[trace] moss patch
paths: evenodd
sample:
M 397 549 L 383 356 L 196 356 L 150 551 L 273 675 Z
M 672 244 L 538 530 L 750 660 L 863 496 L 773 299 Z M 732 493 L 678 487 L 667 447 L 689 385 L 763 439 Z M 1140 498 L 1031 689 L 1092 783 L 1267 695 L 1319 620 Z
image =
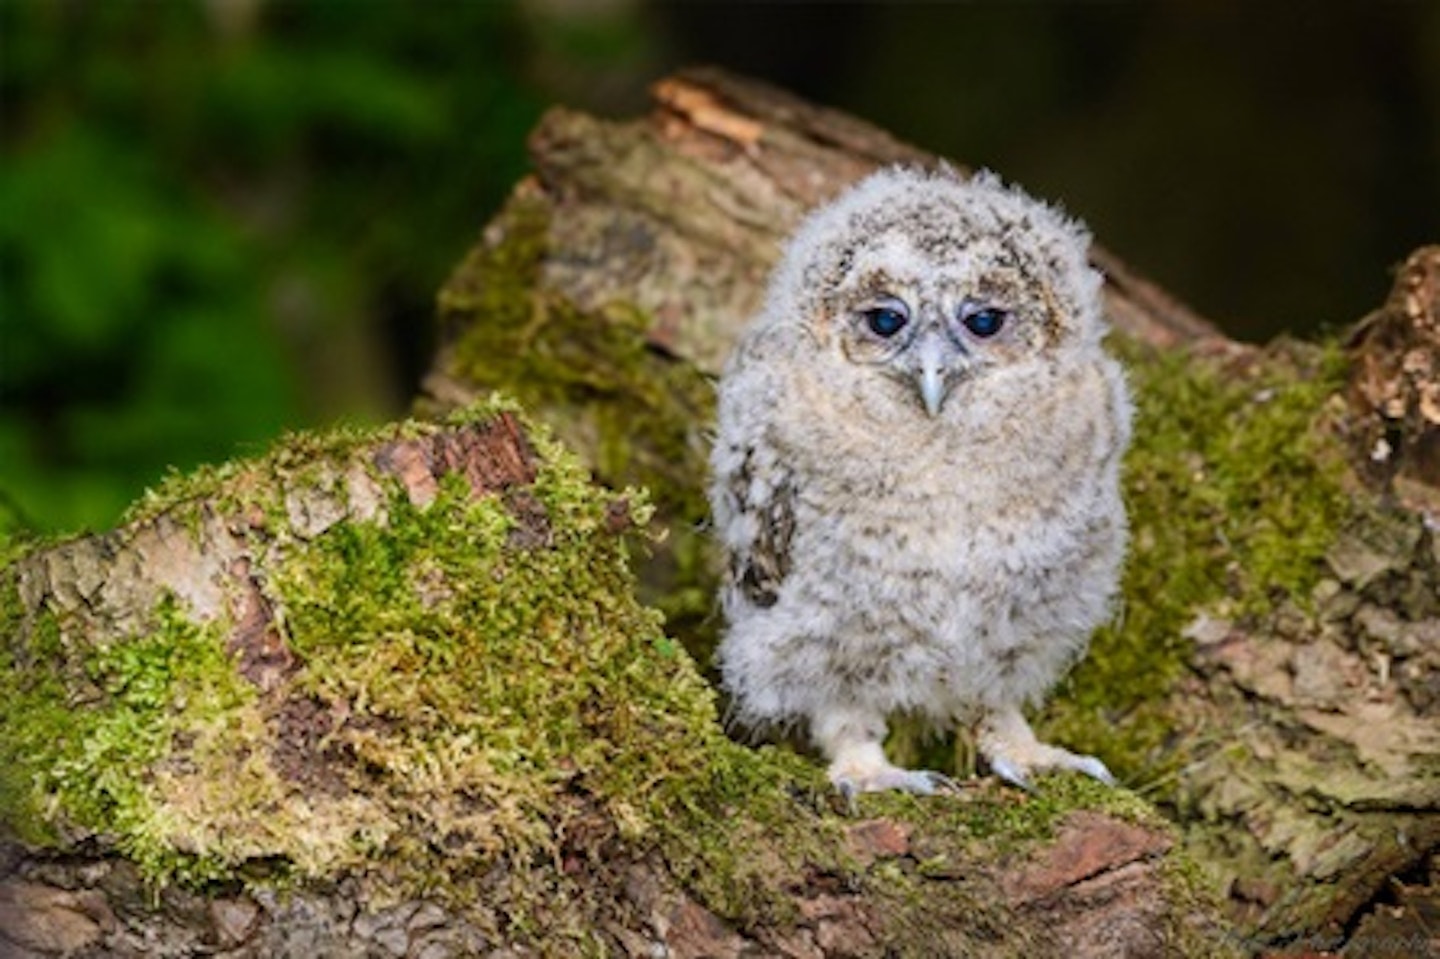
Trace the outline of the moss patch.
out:
M 623 525 L 643 525 L 649 507 L 640 493 L 611 494 L 591 484 L 587 470 L 536 427 L 527 431 L 537 464 L 533 483 L 481 496 L 458 477 L 443 478 L 434 501 L 417 507 L 396 480 L 376 520 L 346 519 L 311 537 L 290 529 L 283 489 L 313 481 L 328 490 L 354 450 L 401 436 L 423 436 L 493 415 L 509 403 L 490 403 L 439 424 L 408 424 L 383 432 L 291 437 L 265 458 L 172 478 L 135 509 L 134 523 L 190 516 L 193 534 L 216 511 L 243 518 L 290 665 L 276 687 L 253 686 L 226 647 L 236 625 L 223 618 L 197 626 L 173 598 L 157 605 L 149 628 L 134 635 L 100 636 L 48 611 L 26 623 L 13 565 L 0 581 L 6 640 L 0 651 L 0 816 L 28 842 L 65 848 L 91 836 L 135 861 L 152 883 L 288 882 L 360 876 L 374 901 L 432 894 L 452 903 L 485 903 L 492 921 L 583 941 L 597 905 L 594 890 L 574 874 L 659 853 L 677 878 L 719 913 L 758 922 L 775 914 L 807 857 L 834 856 L 836 830 L 794 795 L 821 788 L 817 771 L 793 755 L 736 746 L 720 730 L 712 691 L 654 612 L 636 602 Z
M 639 485 L 652 491 L 659 521 L 666 531 L 665 545 L 643 569 L 642 587 L 646 600 L 664 612 L 672 635 L 681 636 L 702 661 L 707 661 L 714 627 L 705 625 L 714 608 L 707 538 L 698 530 L 708 513 L 702 483 L 707 471 L 708 442 L 703 431 L 714 418 L 713 383 L 692 365 L 661 354 L 647 341 L 652 319 L 632 304 L 612 301 L 597 312 L 588 312 L 543 286 L 541 272 L 547 250 L 549 204 L 542 196 L 518 194 L 492 225 L 494 238 L 474 248 L 438 296 L 442 321 L 458 335 L 448 353 L 447 374 L 477 389 L 503 391 L 560 431 L 561 439 L 591 465 L 600 481 L 614 486 Z
M 151 874 L 201 882 L 227 873 L 224 857 L 211 850 L 181 850 L 167 827 L 168 813 L 154 773 L 180 740 L 191 750 L 236 747 L 233 738 L 221 746 L 229 720 L 254 706 L 254 691 L 233 672 L 216 629 L 195 626 L 168 600 L 157 609 L 153 631 L 91 646 L 67 641 L 61 621 L 52 613 L 41 614 L 23 645 L 10 641 L 0 651 L 0 768 L 0 814 L 26 841 L 49 844 L 93 833 L 107 840 Z M 13 582 L 5 584 L 16 604 Z
M 1322 560 L 1348 516 L 1342 452 L 1321 426 L 1326 403 L 1343 381 L 1344 365 L 1339 347 L 1281 343 L 1243 361 L 1224 365 L 1201 357 L 1157 353 L 1123 341 L 1117 346 L 1127 364 L 1137 403 L 1134 442 L 1125 467 L 1125 496 L 1133 534 L 1123 584 L 1124 603 L 1115 623 L 1097 632 L 1089 654 L 1057 693 L 1042 722 L 1047 735 L 1073 748 L 1100 755 L 1118 775 L 1132 783 L 1155 784 L 1185 761 L 1170 749 L 1171 715 L 1164 702 L 1188 663 L 1191 643 L 1181 633 L 1201 610 L 1241 621 L 1267 616 L 1279 601 L 1306 602 L 1323 571 Z

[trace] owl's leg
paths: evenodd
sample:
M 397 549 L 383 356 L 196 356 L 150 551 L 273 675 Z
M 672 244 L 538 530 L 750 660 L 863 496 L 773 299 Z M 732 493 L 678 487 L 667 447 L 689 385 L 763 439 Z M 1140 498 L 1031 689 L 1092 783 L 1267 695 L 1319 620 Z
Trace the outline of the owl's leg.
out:
M 1030 777 L 1033 773 L 1051 770 L 1070 770 L 1082 773 L 1111 786 L 1117 782 L 1102 761 L 1092 756 L 1080 755 L 1039 741 L 1018 708 L 1009 707 L 989 713 L 979 726 L 978 748 L 993 772 L 1002 779 L 1025 789 L 1031 789 Z
M 812 718 L 811 726 L 813 739 L 830 762 L 827 773 L 830 780 L 847 799 L 861 792 L 897 790 L 926 795 L 957 788 L 950 778 L 933 771 L 904 769 L 891 764 L 885 757 L 882 744 L 887 730 L 883 718 L 854 711 L 826 711 Z

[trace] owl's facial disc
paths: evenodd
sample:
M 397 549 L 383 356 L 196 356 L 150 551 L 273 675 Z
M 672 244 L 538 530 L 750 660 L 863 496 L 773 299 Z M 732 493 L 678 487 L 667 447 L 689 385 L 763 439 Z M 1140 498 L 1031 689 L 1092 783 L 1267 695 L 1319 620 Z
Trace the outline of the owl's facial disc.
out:
M 883 272 L 864 285 L 875 292 L 864 293 L 848 311 L 850 319 L 841 338 L 841 346 L 849 361 L 877 366 L 886 375 L 911 387 L 930 418 L 939 417 L 950 393 L 961 380 L 992 363 L 1015 347 L 1016 327 L 1012 310 L 998 305 L 998 299 L 978 290 L 984 283 L 965 283 L 973 292 L 957 296 L 942 288 L 930 291 L 907 291 L 903 296 L 887 291 L 888 277 Z
M 869 298 L 853 315 L 852 334 L 843 341 L 851 361 L 876 364 L 888 375 L 913 387 L 929 416 L 938 416 L 951 389 L 970 367 L 972 359 L 964 344 L 965 334 L 955 327 L 957 322 L 931 310 L 915 313 L 905 300 L 887 293 Z

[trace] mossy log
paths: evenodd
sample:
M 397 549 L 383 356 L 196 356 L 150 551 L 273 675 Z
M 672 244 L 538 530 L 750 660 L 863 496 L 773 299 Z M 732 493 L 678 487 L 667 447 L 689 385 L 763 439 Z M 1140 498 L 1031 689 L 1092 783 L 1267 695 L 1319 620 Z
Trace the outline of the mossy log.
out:
M 173 479 L 144 500 L 116 531 L 23 550 L 0 575 L 0 812 L 0 956 L 445 956 L 1036 955 L 1200 955 L 1226 951 L 1225 929 L 1165 822 L 1132 794 L 1076 779 L 1056 780 L 1031 797 L 988 783 L 939 804 L 905 797 L 866 797 L 855 810 L 840 809 L 815 766 L 787 751 L 738 745 L 723 735 L 712 690 L 654 613 L 637 603 L 627 555 L 647 543 L 644 494 L 595 487 L 577 460 L 505 402 L 492 400 L 435 423 L 405 423 L 376 432 L 290 438 L 263 458 Z
M 1224 887 L 1245 941 L 1258 950 L 1298 942 L 1343 943 L 1372 903 L 1412 902 L 1415 888 L 1434 890 L 1440 820 L 1440 740 L 1435 682 L 1440 660 L 1440 577 L 1437 565 L 1437 252 L 1421 251 L 1403 268 L 1392 299 L 1344 343 L 1239 345 L 1099 246 L 1094 261 L 1107 274 L 1106 305 L 1139 396 L 1140 419 L 1125 482 L 1135 531 L 1123 610 L 1039 721 L 1052 738 L 1099 754 L 1179 823 L 1189 847 Z M 498 386 L 517 394 L 565 438 L 605 483 L 640 483 L 652 491 L 667 538 L 641 570 L 648 598 L 702 663 L 713 640 L 714 559 L 706 551 L 702 489 L 713 377 L 741 325 L 755 307 L 784 237 L 805 211 L 880 164 L 941 162 L 869 124 L 720 71 L 698 69 L 658 82 L 651 115 L 619 123 L 556 108 L 530 138 L 534 168 L 439 294 L 444 336 L 420 406 L 440 410 Z

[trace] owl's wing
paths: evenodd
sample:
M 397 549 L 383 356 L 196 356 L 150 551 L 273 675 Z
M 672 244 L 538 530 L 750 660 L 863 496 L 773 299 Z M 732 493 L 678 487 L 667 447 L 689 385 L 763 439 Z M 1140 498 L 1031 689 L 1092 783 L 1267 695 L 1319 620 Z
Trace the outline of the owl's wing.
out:
M 790 549 L 793 536 L 795 487 L 791 475 L 763 445 L 742 441 L 726 443 L 717 450 L 712 501 L 717 529 L 727 552 L 727 591 L 734 599 L 769 608 L 777 601 L 779 588 L 790 569 Z
M 786 396 L 792 391 L 786 379 L 791 370 L 788 358 L 806 345 L 793 342 L 800 335 L 792 324 L 766 322 L 763 318 L 745 333 L 731 358 L 719 389 L 717 442 L 712 452 L 711 502 L 716 530 L 727 554 L 725 604 L 745 604 L 763 608 L 773 606 L 791 566 L 791 547 L 795 529 L 797 485 L 790 464 L 775 440 L 775 412 L 786 406 Z

